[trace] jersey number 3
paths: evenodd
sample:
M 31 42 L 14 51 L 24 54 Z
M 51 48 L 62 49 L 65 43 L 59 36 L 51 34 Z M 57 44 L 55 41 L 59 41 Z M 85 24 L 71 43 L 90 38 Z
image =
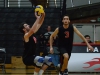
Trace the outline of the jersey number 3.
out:
M 65 38 L 69 38 L 69 31 L 65 31 Z

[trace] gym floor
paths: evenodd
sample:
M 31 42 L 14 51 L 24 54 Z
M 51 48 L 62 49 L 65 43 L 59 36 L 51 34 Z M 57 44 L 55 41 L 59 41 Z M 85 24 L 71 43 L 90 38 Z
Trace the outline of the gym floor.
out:
M 31 69 L 6 69 L 6 73 L 2 73 L 2 71 L 0 71 L 0 75 L 33 75 L 33 71 L 35 70 Z M 69 73 L 69 75 L 100 75 L 100 73 Z M 57 71 L 55 70 L 49 70 L 45 71 L 44 75 L 58 75 Z

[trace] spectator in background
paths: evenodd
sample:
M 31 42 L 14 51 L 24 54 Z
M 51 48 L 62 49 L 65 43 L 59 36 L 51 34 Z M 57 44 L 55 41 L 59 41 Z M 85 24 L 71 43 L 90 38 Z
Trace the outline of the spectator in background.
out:
M 56 46 L 57 44 L 56 39 L 57 41 L 57 37 L 54 37 L 53 46 L 54 50 L 54 54 L 50 54 L 49 50 L 50 52 L 50 39 L 49 41 L 50 36 L 53 32 L 51 30 L 51 26 L 49 26 L 47 28 L 47 32 L 43 34 L 45 35 L 42 34 L 41 37 L 42 40 L 44 40 L 44 49 L 42 57 L 43 56 L 47 56 L 52 57 L 52 62 L 56 68 L 59 68 L 59 62 L 60 64 L 59 60 L 60 60 L 58 48 Z M 42 39 L 43 38 L 45 39 Z
M 54 41 L 53 42 L 54 54 L 51 54 L 50 51 L 50 39 L 49 41 L 50 35 L 47 41 L 47 43 L 45 43 L 45 49 L 43 53 L 44 53 L 44 56 L 48 56 L 47 55 L 52 58 L 52 62 L 53 64 L 56 68 L 56 69 L 60 67 L 60 58 L 58 49 L 57 44 L 57 40 L 56 42 L 57 38 L 52 40 Z
M 43 33 L 45 34 L 40 34 L 39 39 L 40 43 L 40 47 L 41 47 L 48 43 L 48 40 L 51 34 L 52 34 L 51 27 L 52 26 L 48 26 L 47 28 L 47 32 Z
M 53 63 L 55 67 L 60 67 L 60 56 L 59 55 L 60 53 L 57 46 L 57 40 L 56 42 L 57 39 L 57 38 L 53 40 L 53 44 L 54 52 L 53 54 L 50 54 L 50 40 L 47 41 L 49 42 L 45 45 L 47 46 L 46 49 L 48 53 L 48 56 L 51 57 L 52 57 L 52 63 Z
M 41 41 L 44 43 L 45 46 L 48 42 L 48 40 L 51 34 L 52 34 L 51 27 L 52 26 L 49 26 L 45 29 L 48 30 L 41 35 L 40 36 Z M 44 38 L 41 38 L 42 37 Z
M 47 32 L 44 34 L 45 38 L 46 39 L 50 38 L 49 37 L 53 32 L 51 30 L 51 26 L 48 26 L 47 28 Z
M 92 38 L 88 35 L 83 36 L 85 37 L 85 38 L 88 42 L 89 43 L 93 43 L 90 39 Z M 81 43 L 86 43 L 84 41 Z

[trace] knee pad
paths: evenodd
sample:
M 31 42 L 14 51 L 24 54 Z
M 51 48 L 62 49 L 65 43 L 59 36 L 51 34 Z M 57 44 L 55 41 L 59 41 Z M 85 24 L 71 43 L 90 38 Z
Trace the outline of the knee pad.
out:
M 36 56 L 34 60 L 34 62 L 36 65 L 37 66 L 42 66 L 44 62 L 44 58 L 39 56 Z
M 45 62 L 49 67 L 52 63 L 52 58 L 48 56 L 45 56 L 44 60 L 44 64 Z

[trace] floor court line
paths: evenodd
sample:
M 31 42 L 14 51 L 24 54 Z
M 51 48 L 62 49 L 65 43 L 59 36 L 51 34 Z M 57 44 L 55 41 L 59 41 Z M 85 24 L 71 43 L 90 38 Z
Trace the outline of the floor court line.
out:
M 6 73 L 4 74 L 2 74 L 2 71 L 0 71 L 0 75 L 29 75 L 33 75 L 34 69 L 6 69 Z M 69 73 L 69 75 L 100 75 L 100 73 L 82 73 L 84 72 L 80 73 L 71 73 L 73 72 Z M 46 72 L 42 75 L 58 75 L 57 71 L 55 70 L 49 70 L 45 71 Z

